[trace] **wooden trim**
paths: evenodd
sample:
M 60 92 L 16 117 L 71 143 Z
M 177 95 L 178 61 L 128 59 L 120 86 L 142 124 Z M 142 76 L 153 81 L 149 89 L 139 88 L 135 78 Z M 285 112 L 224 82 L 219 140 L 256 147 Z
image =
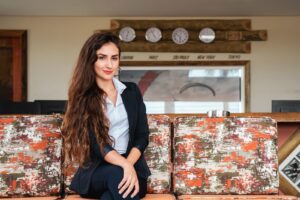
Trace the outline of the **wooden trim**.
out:
M 297 130 L 293 133 L 281 147 L 278 152 L 278 160 L 280 165 L 291 153 L 300 143 L 300 125 Z M 286 194 L 294 195 L 299 197 L 300 193 L 286 180 L 287 179 L 280 174 L 279 174 L 280 188 L 280 190 Z
M 246 113 L 232 113 L 231 112 L 230 117 L 269 117 L 277 121 L 278 122 L 287 122 L 296 123 L 300 123 L 300 112 L 284 112 L 276 113 L 262 112 L 258 113 L 254 112 L 250 112 Z M 195 116 L 204 117 L 208 115 L 201 113 L 203 114 L 166 114 L 172 119 L 176 118 L 174 117 L 192 116 Z
M 297 190 L 292 186 L 290 184 L 280 173 L 279 175 L 279 179 L 280 191 L 281 191 L 285 194 L 293 195 L 295 196 L 299 196 L 299 194 Z
M 210 66 L 235 65 L 246 65 L 251 62 L 247 61 L 249 60 L 245 60 L 241 61 L 122 61 L 120 62 L 120 66 L 124 66 L 128 67 L 133 66 L 175 66 L 173 67 L 180 66 L 199 66 L 201 65 Z
M 270 195 L 266 194 L 262 195 L 258 195 L 244 194 L 240 195 L 236 194 L 237 195 L 227 194 L 219 194 L 215 195 L 211 194 L 212 195 L 198 194 L 194 195 L 181 195 L 177 197 L 178 199 L 179 200 L 297 200 L 298 198 L 294 196 L 282 195 Z
M 274 119 L 278 122 L 300 122 L 300 112 L 289 112 L 283 113 L 285 112 L 275 113 L 262 112 L 260 113 L 237 113 L 231 114 L 231 116 L 242 117 L 264 117 L 264 116 L 273 118 Z
M 264 112 L 250 112 L 246 113 L 232 113 L 231 112 L 230 117 L 269 117 L 275 120 L 280 123 L 300 123 L 300 112 L 280 112 L 276 113 Z M 208 115 L 203 113 L 201 114 L 164 114 L 169 116 L 171 121 L 176 117 L 194 116 L 205 117 Z M 165 115 L 163 114 L 150 114 L 153 115 Z M 23 116 L 21 115 L 16 115 L 19 116 Z M 33 115 L 28 115 L 31 116 L 35 116 Z
M 120 45 L 122 51 L 127 52 L 180 52 L 203 53 L 251 53 L 251 42 L 231 41 L 226 42 L 222 41 L 218 41 L 208 44 L 201 43 L 200 41 L 189 41 L 183 45 L 179 45 L 172 42 L 151 43 L 147 42 L 135 41 L 137 42 L 129 43 L 121 42 Z
M 179 200 L 298 200 L 298 198 L 294 196 L 282 195 L 265 195 L 267 194 L 259 195 L 251 195 L 247 194 L 239 195 L 225 194 L 227 195 L 222 194 L 214 195 L 197 194 L 195 195 L 181 195 L 177 197 L 178 199 Z
M 250 61 L 121 61 L 119 66 L 124 66 L 128 67 L 132 66 L 171 66 L 175 67 L 190 66 L 212 66 L 210 67 L 219 66 L 237 66 L 241 65 L 245 66 L 245 76 L 244 74 L 245 82 L 245 112 L 249 112 L 250 110 Z
M 0 37 L 11 37 L 9 38 L 14 37 L 22 37 L 27 34 L 27 31 L 25 30 L 6 30 L 2 29 L 1 31 L 0 29 Z
M 245 70 L 245 77 L 244 75 L 245 81 L 245 112 L 250 112 L 250 97 L 251 93 L 250 89 L 251 81 L 250 83 L 251 78 L 250 71 L 250 61 L 249 61 L 245 63 L 244 62 Z
M 114 29 L 119 29 L 126 26 L 130 26 L 135 29 L 140 29 L 145 30 L 150 27 L 153 26 L 166 30 L 171 29 L 169 30 L 174 29 L 179 27 L 183 27 L 188 29 L 191 30 L 196 30 L 200 31 L 200 29 L 207 27 L 209 27 L 216 30 L 229 30 L 246 31 L 251 30 L 251 20 L 247 19 L 221 20 L 217 20 L 212 19 L 208 20 L 179 20 L 181 19 L 175 20 L 124 20 L 114 19 L 112 20 L 111 21 L 111 28 Z
M 281 147 L 278 154 L 279 164 L 283 162 L 286 157 L 300 144 L 300 127 L 299 127 L 286 141 Z

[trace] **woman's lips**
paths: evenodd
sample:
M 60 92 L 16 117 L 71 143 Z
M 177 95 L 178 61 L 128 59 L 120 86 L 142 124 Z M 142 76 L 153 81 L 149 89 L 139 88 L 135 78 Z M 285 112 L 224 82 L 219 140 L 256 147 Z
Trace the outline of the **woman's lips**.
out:
M 112 74 L 114 72 L 112 71 L 104 70 L 102 71 L 106 74 Z

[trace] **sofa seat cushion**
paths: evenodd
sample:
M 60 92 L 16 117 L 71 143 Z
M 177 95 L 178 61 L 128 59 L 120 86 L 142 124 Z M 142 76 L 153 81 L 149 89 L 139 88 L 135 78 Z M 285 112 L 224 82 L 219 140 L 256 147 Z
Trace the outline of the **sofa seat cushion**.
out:
M 277 129 L 276 122 L 270 118 L 204 118 L 193 116 L 188 117 L 180 117 L 175 119 L 174 142 L 174 189 L 175 193 L 179 194 L 277 194 L 279 185 L 278 170 L 277 145 Z
M 172 194 L 147 194 L 146 197 L 145 197 L 141 200 L 174 200 L 176 199 L 174 195 Z
M 56 200 L 60 198 L 57 196 L 56 197 L 54 196 L 49 197 L 51 196 L 47 197 L 22 197 L 16 198 L 18 197 L 12 198 L 0 198 L 0 200 Z
M 62 120 L 60 116 L 56 116 L 48 115 L 42 116 L 0 116 L 0 197 L 21 196 L 45 196 L 58 195 L 61 188 L 61 156 L 62 144 L 60 128 L 61 122 Z
M 292 196 L 274 195 L 183 195 L 178 197 L 178 200 L 296 200 L 299 198 Z
M 176 199 L 174 195 L 172 194 L 147 194 L 146 197 L 142 198 L 142 200 L 174 200 Z M 75 200 L 79 199 L 86 200 L 90 200 L 86 198 L 82 198 L 78 195 L 69 195 L 64 198 L 67 200 Z

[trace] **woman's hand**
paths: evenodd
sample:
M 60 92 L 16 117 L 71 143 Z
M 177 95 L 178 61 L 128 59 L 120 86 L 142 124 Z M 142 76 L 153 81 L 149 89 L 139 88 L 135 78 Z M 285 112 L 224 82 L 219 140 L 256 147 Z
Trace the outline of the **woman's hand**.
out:
M 125 198 L 131 193 L 134 188 L 133 194 L 132 192 L 131 197 L 132 198 L 139 193 L 139 184 L 136 172 L 133 166 L 130 162 L 126 161 L 122 167 L 124 171 L 123 179 L 122 180 L 118 186 L 119 192 L 119 194 L 123 194 L 121 193 L 125 192 L 122 197 Z
M 141 155 L 140 151 L 136 148 L 132 148 L 127 158 L 127 159 L 122 156 L 119 154 L 114 150 L 111 151 L 106 154 L 104 158 L 106 162 L 122 167 L 123 169 L 123 178 L 119 184 L 118 186 L 119 192 L 119 194 L 123 194 L 123 198 L 126 198 L 132 191 L 131 198 L 132 198 L 138 194 L 139 190 L 139 184 L 136 172 L 134 166 L 134 165 L 140 156 Z

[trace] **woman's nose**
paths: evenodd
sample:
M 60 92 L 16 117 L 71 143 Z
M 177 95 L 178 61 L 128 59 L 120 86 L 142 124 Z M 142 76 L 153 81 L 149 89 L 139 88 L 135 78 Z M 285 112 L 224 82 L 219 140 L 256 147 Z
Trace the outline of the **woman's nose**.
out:
M 108 59 L 106 64 L 107 68 L 113 68 L 113 63 L 111 59 Z

